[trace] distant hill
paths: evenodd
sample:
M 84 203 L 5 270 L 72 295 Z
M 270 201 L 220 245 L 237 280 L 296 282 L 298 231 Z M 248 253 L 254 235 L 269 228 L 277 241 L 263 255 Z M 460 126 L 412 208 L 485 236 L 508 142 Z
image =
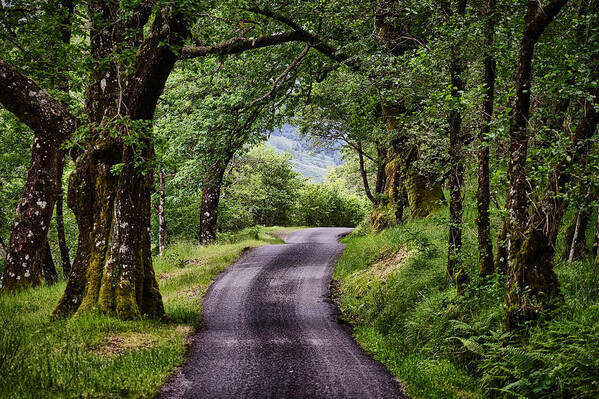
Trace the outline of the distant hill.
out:
M 275 128 L 266 144 L 283 153 L 291 153 L 294 164 L 294 169 L 299 173 L 311 179 L 316 182 L 322 182 L 330 168 L 342 164 L 341 155 L 338 151 L 327 150 L 315 152 L 309 143 L 302 139 L 297 131 L 296 127 L 289 125 L 283 125 L 281 129 Z

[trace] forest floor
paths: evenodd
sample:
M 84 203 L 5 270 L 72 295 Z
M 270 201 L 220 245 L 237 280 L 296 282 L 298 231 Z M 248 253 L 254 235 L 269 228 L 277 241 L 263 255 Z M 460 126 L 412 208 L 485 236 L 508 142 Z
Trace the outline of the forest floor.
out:
M 350 233 L 350 228 L 325 228 L 306 229 L 287 235 L 285 245 L 267 245 L 253 250 L 226 270 L 211 287 L 205 298 L 201 330 L 194 336 L 188 359 L 172 380 L 161 391 L 161 398 L 307 398 L 404 398 L 401 385 L 385 368 L 366 354 L 354 341 L 347 326 L 338 322 L 338 309 L 328 300 L 331 277 L 334 261 L 343 251 L 344 245 L 338 243 L 339 236 Z
M 109 398 L 132 397 L 153 397 L 157 390 L 183 361 L 190 334 L 198 327 L 204 294 L 216 276 L 248 249 L 263 245 L 283 242 L 278 236 L 293 229 L 269 228 L 252 228 L 227 236 L 227 241 L 207 246 L 201 246 L 187 242 L 174 243 L 163 254 L 154 258 L 154 265 L 169 322 L 165 323 L 153 320 L 123 321 L 111 315 L 92 312 L 58 321 L 50 321 L 50 315 L 65 287 L 65 281 L 49 286 L 43 286 L 0 297 L 0 397 L 21 398 L 57 397 L 65 398 L 96 397 Z

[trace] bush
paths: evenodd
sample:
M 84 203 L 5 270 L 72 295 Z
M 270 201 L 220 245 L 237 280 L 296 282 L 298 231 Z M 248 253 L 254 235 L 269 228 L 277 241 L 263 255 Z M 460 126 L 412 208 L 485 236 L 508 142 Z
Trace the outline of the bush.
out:
M 294 211 L 294 223 L 298 225 L 313 226 L 343 226 L 352 227 L 358 225 L 365 216 L 367 207 L 364 201 L 354 196 L 343 195 L 336 188 L 328 186 L 324 184 L 306 184 L 299 192 Z

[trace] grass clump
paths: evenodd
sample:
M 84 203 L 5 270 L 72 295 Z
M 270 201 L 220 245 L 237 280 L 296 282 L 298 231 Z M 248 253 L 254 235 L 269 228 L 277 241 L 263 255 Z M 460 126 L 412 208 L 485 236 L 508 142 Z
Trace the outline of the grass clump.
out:
M 412 220 L 403 225 L 377 233 L 363 226 L 345 240 L 347 248 L 335 268 L 334 277 L 339 283 L 338 301 L 344 317 L 353 325 L 357 341 L 370 353 L 406 384 L 408 394 L 415 398 L 477 398 L 494 397 L 561 398 L 565 397 L 594 398 L 599 396 L 599 274 L 591 259 L 567 264 L 558 261 L 556 268 L 564 298 L 564 304 L 548 317 L 516 333 L 508 333 L 503 330 L 505 286 L 505 276 L 497 275 L 484 278 L 478 276 L 474 227 L 465 227 L 463 258 L 472 279 L 463 296 L 457 296 L 454 286 L 445 282 L 446 234 L 442 216 Z M 474 219 L 474 212 L 467 208 L 466 217 Z
M 123 321 L 113 315 L 92 311 L 62 320 L 50 321 L 51 313 L 65 287 L 65 281 L 51 286 L 42 286 L 0 296 L 0 393 L 0 397 L 23 398 L 55 397 L 68 398 L 91 398 L 152 397 L 176 367 L 182 363 L 189 334 L 198 325 L 203 296 L 214 278 L 247 249 L 268 243 L 279 243 L 283 241 L 270 233 L 276 228 L 243 231 L 238 235 L 230 235 L 228 243 L 222 242 L 207 246 L 200 246 L 187 241 L 178 242 L 167 248 L 163 256 L 154 258 L 154 265 L 169 322 L 167 323 L 146 319 L 135 321 Z

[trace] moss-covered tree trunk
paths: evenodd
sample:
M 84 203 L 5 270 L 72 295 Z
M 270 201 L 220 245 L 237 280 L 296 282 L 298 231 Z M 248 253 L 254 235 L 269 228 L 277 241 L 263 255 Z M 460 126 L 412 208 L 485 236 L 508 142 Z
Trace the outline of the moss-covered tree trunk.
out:
M 497 245 L 496 252 L 494 258 L 494 270 L 499 273 L 506 274 L 507 272 L 508 256 L 507 237 L 508 223 L 508 218 L 504 217 L 501 224 L 500 229 L 497 236 Z
M 377 156 L 377 169 L 375 187 L 375 197 L 379 196 L 383 193 L 388 177 L 386 172 L 386 168 L 387 162 L 386 163 L 387 155 L 387 149 L 383 147 L 378 143 L 376 144 Z
M 424 217 L 439 208 L 444 199 L 441 184 L 437 182 L 434 176 L 424 176 L 415 166 L 420 154 L 419 148 L 402 140 L 398 127 L 400 119 L 407 110 L 402 102 L 391 103 L 383 101 L 381 105 L 382 115 L 386 128 L 394 144 L 385 155 L 389 162 L 401 161 L 401 183 L 404 188 L 398 192 L 406 194 L 400 198 L 406 198 L 410 209 L 412 217 Z M 381 3 L 381 12 L 375 16 L 375 22 L 379 43 L 383 50 L 397 57 L 413 47 L 414 43 L 407 44 L 401 37 L 409 35 L 409 26 L 394 19 L 392 15 L 393 3 Z M 385 179 L 390 180 L 395 180 L 394 173 L 386 173 Z M 383 187 L 391 187 L 394 183 L 388 180 Z M 392 200 L 392 208 L 397 208 Z
M 580 162 L 583 153 L 577 143 L 581 140 L 593 134 L 597 124 L 594 104 L 586 100 L 584 117 L 575 131 L 574 146 L 570 159 L 557 167 L 548 181 L 547 198 L 536 208 L 534 214 L 529 216 L 526 174 L 526 165 L 528 138 L 527 123 L 530 109 L 531 69 L 535 44 L 545 29 L 560 11 L 567 0 L 552 0 L 542 8 L 538 2 L 530 0 L 527 5 L 524 30 L 520 48 L 517 69 L 515 77 L 516 87 L 516 99 L 510 125 L 510 160 L 508 165 L 509 191 L 508 257 L 507 302 L 506 324 L 508 328 L 515 328 L 523 322 L 536 318 L 538 314 L 552 305 L 559 291 L 559 284 L 553 268 L 554 264 L 554 244 L 564 208 L 562 193 L 570 180 L 569 165 Z
M 69 181 L 68 204 L 76 216 L 79 230 L 79 244 L 66 289 L 55 311 L 55 315 L 64 315 L 96 308 L 106 311 L 115 311 L 121 318 L 138 318 L 142 313 L 159 318 L 165 313 L 153 270 L 150 248 L 150 197 L 153 183 L 151 173 L 143 173 L 139 166 L 139 156 L 134 148 L 114 145 L 102 148 L 98 151 L 89 150 L 77 160 L 77 167 Z M 114 173 L 112 167 L 120 163 L 124 166 L 120 173 Z M 147 160 L 151 153 L 149 147 L 143 156 Z
M 428 215 L 439 208 L 444 200 L 441 184 L 431 177 L 424 176 L 415 166 L 419 156 L 419 150 L 414 145 L 406 146 L 404 142 L 392 147 L 388 156 L 390 163 L 394 161 L 401 162 L 402 181 L 411 213 L 412 217 L 423 217 Z M 384 104 L 382 108 L 383 116 L 386 123 L 386 127 L 389 132 L 395 132 L 399 118 L 404 111 L 402 107 L 393 107 Z M 395 179 L 394 173 L 386 173 L 386 179 Z M 388 181 L 385 186 L 392 186 Z
M 77 252 L 66 288 L 53 314 L 58 317 L 95 308 L 109 312 L 114 312 L 121 318 L 137 318 L 142 314 L 157 318 L 164 316 L 164 308 L 152 265 L 150 235 L 150 200 L 153 184 L 153 176 L 149 167 L 154 152 L 149 140 L 150 126 L 158 99 L 177 58 L 174 49 L 180 48 L 186 32 L 183 18 L 162 7 L 157 13 L 148 32 L 143 36 L 144 26 L 150 15 L 150 9 L 142 10 L 129 25 L 120 26 L 118 2 L 93 1 L 88 4 L 94 16 L 91 32 L 91 47 L 95 65 L 86 96 L 86 113 L 90 120 L 90 131 L 83 153 L 76 159 L 76 168 L 70 177 L 67 201 L 76 216 L 79 232 Z M 136 58 L 130 68 L 114 65 L 114 53 L 118 45 L 137 49 Z M 115 26 L 115 30 L 105 30 L 106 24 Z

